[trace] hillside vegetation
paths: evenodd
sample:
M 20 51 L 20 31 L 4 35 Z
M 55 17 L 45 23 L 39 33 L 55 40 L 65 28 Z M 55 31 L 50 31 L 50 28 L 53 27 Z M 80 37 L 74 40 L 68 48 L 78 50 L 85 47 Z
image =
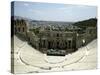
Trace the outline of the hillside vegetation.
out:
M 76 21 L 73 25 L 77 26 L 83 29 L 86 29 L 88 27 L 97 27 L 97 19 L 96 18 L 92 18 L 87 20 L 77 22 Z

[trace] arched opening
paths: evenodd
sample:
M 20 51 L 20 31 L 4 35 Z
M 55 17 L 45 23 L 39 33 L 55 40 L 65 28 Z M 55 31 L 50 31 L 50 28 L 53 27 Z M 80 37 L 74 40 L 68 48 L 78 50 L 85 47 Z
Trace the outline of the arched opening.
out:
M 23 31 L 24 33 L 25 29 L 23 26 Z

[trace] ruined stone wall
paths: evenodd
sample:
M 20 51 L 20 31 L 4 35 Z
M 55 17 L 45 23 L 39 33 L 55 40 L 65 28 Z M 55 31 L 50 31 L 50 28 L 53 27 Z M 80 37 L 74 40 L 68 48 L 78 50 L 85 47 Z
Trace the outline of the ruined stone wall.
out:
M 46 53 L 48 49 L 66 50 L 67 53 L 70 53 L 75 51 L 79 49 L 77 48 L 79 48 L 86 45 L 94 39 L 95 39 L 97 34 L 96 33 L 98 32 L 94 31 L 97 29 L 92 28 L 94 29 L 87 29 L 87 31 L 86 32 L 82 34 L 78 34 L 77 32 L 62 32 L 56 31 L 58 32 L 52 31 L 51 32 L 49 31 L 45 32 L 47 31 L 42 31 L 37 35 L 34 34 L 34 32 L 27 32 L 28 36 L 28 41 L 35 49 L 39 50 L 44 53 Z
M 28 32 L 28 41 L 34 48 L 38 49 L 43 52 L 45 52 L 49 49 L 65 50 L 67 51 L 65 52 L 71 52 L 75 51 L 76 48 L 77 50 L 76 45 L 76 33 L 74 33 L 70 32 L 72 33 L 68 32 L 67 33 L 65 32 L 62 33 L 60 32 L 61 33 L 57 32 L 58 33 L 52 32 L 50 32 L 46 33 L 48 32 L 43 32 L 38 35 L 40 35 L 42 36 L 38 36 L 34 34 L 32 33 L 34 32 Z
M 77 37 L 77 47 L 80 48 L 82 46 L 86 45 L 92 41 L 93 40 L 97 38 L 97 30 L 94 26 L 94 29 L 93 27 L 91 28 L 87 28 L 85 33 L 81 34 L 80 33 Z M 83 44 L 83 40 L 85 40 L 85 42 Z
M 23 38 L 27 38 L 27 25 L 25 20 L 14 20 L 14 33 L 19 37 Z

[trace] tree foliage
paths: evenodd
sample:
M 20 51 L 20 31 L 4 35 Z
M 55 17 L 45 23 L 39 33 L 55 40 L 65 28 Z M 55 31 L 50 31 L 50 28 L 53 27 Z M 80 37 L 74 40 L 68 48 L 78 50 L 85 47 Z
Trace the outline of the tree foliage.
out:
M 35 28 L 29 30 L 33 32 L 36 34 L 40 33 L 39 32 L 39 28 L 33 29 Z

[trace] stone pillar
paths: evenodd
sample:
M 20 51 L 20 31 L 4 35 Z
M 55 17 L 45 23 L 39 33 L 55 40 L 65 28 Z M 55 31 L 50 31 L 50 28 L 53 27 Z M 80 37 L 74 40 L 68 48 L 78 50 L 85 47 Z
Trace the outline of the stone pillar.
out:
M 68 49 L 68 45 L 67 47 L 68 44 L 67 39 L 65 43 L 66 49 Z
M 72 41 L 71 39 L 70 47 L 72 50 Z
M 67 49 L 69 49 L 69 39 L 67 42 Z
M 45 46 L 46 44 L 46 49 L 48 49 L 48 41 L 46 39 L 45 43 L 46 41 Z

